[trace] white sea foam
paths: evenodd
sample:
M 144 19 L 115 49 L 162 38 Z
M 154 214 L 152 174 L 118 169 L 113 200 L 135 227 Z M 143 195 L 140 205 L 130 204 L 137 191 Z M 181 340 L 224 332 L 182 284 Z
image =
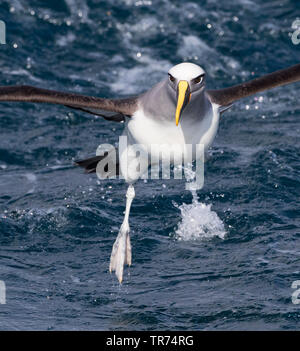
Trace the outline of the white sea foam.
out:
M 24 174 L 24 175 L 29 182 L 36 182 L 37 178 L 35 174 L 33 173 L 28 173 Z
M 70 32 L 65 35 L 61 35 L 57 37 L 56 41 L 56 45 L 63 47 L 68 45 L 75 41 L 76 37 L 72 32 Z
M 34 76 L 27 70 L 20 68 L 21 69 L 11 70 L 7 68 L 3 68 L 2 71 L 2 73 L 9 75 L 24 76 L 28 77 L 31 80 L 37 82 L 41 82 L 41 79 L 38 78 Z
M 200 38 L 195 36 L 196 35 L 188 35 L 183 37 L 183 40 L 179 48 L 177 53 L 178 55 L 183 57 L 204 54 L 206 55 L 213 52 L 213 49 L 201 39 Z
M 129 39 L 134 41 L 135 42 L 140 39 L 145 38 L 155 37 L 159 32 L 160 30 L 160 23 L 158 19 L 153 16 L 146 16 L 139 20 L 135 23 L 120 23 L 120 22 L 116 24 L 116 28 L 120 31 L 120 34 L 125 35 L 125 39 Z
M 162 60 L 158 60 L 152 59 L 148 54 L 142 54 L 138 60 L 137 58 L 137 63 L 134 67 L 130 68 L 126 68 L 120 67 L 116 78 L 113 83 L 110 84 L 110 88 L 116 93 L 129 95 L 139 93 L 148 90 L 150 87 L 166 77 L 166 74 L 172 65 L 168 61 Z
M 10 1 L 5 1 L 10 7 L 10 12 L 12 13 L 16 12 L 18 13 L 22 11 L 24 11 L 24 4 L 23 6 L 22 1 L 18 0 L 8 0 Z
M 76 21 L 77 21 L 79 17 L 81 20 L 81 22 L 87 22 L 91 23 L 90 19 L 89 18 L 89 8 L 85 1 L 79 0 L 65 0 L 66 5 L 67 5 L 69 10 L 71 14 L 72 19 Z
M 181 44 L 176 54 L 181 57 L 185 61 L 194 61 L 201 66 L 202 65 L 205 70 L 207 70 L 210 76 L 213 77 L 215 76 L 217 71 L 220 70 L 232 74 L 237 70 L 241 69 L 239 62 L 231 57 L 223 55 L 220 57 L 218 54 L 217 50 L 209 46 L 205 41 L 198 37 L 194 35 L 187 35 L 182 38 Z M 211 58 L 218 57 L 219 61 Z

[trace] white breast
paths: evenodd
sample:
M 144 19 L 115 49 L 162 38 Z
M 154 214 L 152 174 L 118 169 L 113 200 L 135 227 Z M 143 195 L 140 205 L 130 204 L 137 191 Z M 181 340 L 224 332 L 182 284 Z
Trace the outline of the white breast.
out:
M 175 116 L 173 121 L 165 121 L 151 118 L 150 116 L 145 115 L 144 111 L 140 110 L 136 111 L 127 123 L 123 135 L 127 137 L 127 149 L 125 158 L 125 149 L 120 155 L 120 161 L 121 171 L 127 181 L 134 181 L 140 174 L 134 170 L 141 159 L 137 159 L 136 152 L 144 150 L 144 155 L 153 153 L 158 154 L 163 149 L 175 150 L 179 160 L 183 157 L 194 160 L 196 156 L 195 149 L 191 146 L 199 145 L 203 145 L 205 151 L 210 146 L 214 139 L 218 128 L 219 118 L 219 114 L 217 106 L 213 105 L 211 112 L 206 115 L 202 120 L 192 119 L 182 117 L 178 126 L 175 125 Z M 141 166 L 141 172 L 146 171 L 148 167 L 148 163 Z M 128 167 L 129 162 L 132 166 Z

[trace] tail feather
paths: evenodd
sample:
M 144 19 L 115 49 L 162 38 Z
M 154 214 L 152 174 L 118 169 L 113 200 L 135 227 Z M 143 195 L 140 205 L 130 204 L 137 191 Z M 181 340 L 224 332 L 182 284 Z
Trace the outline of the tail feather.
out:
M 102 156 L 97 156 L 82 160 L 79 160 L 75 161 L 75 164 L 85 169 L 85 173 L 95 173 L 98 163 L 103 160 L 108 156 L 108 153 L 106 153 Z M 117 160 L 116 167 L 116 176 L 119 175 L 119 164 Z M 107 164 L 104 168 L 104 169 L 107 173 L 108 169 L 108 165 Z
M 75 161 L 75 164 L 83 168 L 85 168 L 85 172 L 88 173 L 92 173 L 96 172 L 96 168 L 98 163 L 99 162 L 107 156 L 105 155 L 103 156 L 97 156 L 82 160 Z

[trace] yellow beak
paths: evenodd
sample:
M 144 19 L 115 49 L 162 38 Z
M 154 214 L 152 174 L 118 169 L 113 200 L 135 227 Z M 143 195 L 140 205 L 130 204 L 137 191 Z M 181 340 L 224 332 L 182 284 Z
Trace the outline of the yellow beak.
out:
M 187 81 L 179 81 L 177 88 L 177 104 L 175 118 L 176 122 L 176 126 L 178 126 L 182 111 L 189 101 L 190 99 L 190 90 L 189 85 Z

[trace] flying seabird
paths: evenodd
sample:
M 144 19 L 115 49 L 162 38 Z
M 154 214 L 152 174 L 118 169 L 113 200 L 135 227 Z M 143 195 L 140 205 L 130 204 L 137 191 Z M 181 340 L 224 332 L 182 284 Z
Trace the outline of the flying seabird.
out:
M 182 63 L 170 68 L 167 77 L 152 88 L 139 96 L 120 99 L 108 99 L 39 88 L 25 85 L 21 86 L 0 86 L 0 101 L 7 101 L 41 103 L 60 104 L 75 109 L 101 116 L 108 120 L 118 122 L 125 121 L 125 127 L 122 135 L 127 137 L 127 145 L 120 155 L 119 160 L 115 159 L 116 166 L 114 174 L 122 175 L 128 184 L 126 207 L 124 219 L 112 250 L 109 270 L 115 272 L 120 283 L 122 282 L 124 263 L 131 264 L 131 247 L 129 233 L 129 213 L 132 201 L 135 195 L 133 184 L 144 173 L 148 170 L 149 163 L 145 163 L 137 169 L 138 161 L 135 145 L 140 145 L 148 154 L 152 152 L 151 146 L 155 145 L 158 149 L 163 145 L 172 149 L 172 145 L 176 145 L 178 154 L 185 155 L 192 152 L 189 156 L 194 160 L 197 156 L 194 150 L 190 151 L 186 147 L 187 143 L 194 146 L 203 145 L 205 150 L 210 146 L 217 132 L 219 121 L 219 116 L 236 101 L 254 94 L 280 86 L 295 82 L 300 80 L 300 64 L 295 65 L 231 87 L 215 90 L 205 90 L 206 76 L 205 71 L 199 66 L 192 63 Z M 87 173 L 96 172 L 98 165 L 111 155 L 107 153 L 84 160 L 75 162 L 80 166 L 85 168 Z

